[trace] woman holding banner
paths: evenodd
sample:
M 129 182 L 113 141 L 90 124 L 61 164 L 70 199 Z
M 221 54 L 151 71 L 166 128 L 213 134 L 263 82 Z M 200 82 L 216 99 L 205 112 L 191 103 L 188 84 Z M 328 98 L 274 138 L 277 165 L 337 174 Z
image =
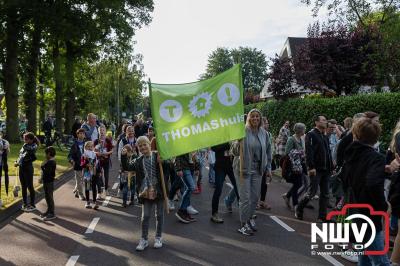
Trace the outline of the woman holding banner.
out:
M 251 235 L 257 231 L 255 222 L 253 218 L 259 198 L 259 190 L 265 169 L 267 178 L 271 176 L 271 165 L 272 157 L 271 146 L 268 135 L 264 128 L 262 127 L 261 112 L 256 109 L 252 109 L 248 114 L 246 124 L 246 134 L 244 139 L 234 144 L 235 154 L 241 156 L 240 161 L 240 192 L 239 209 L 241 226 L 238 230 L 238 232 L 244 235 Z M 239 155 L 237 152 L 239 148 Z

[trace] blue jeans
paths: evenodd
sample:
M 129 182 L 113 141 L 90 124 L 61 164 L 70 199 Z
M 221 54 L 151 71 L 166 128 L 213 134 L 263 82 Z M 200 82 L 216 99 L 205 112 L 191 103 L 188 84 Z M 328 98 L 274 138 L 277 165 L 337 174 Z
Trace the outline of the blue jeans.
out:
M 128 196 L 128 182 L 124 182 L 120 184 L 121 188 L 122 194 L 123 203 L 126 204 Z
M 392 214 L 390 218 L 390 229 L 393 230 L 397 230 L 398 226 L 398 221 L 399 217 L 398 217 L 394 214 L 392 212 Z
M 235 189 L 238 194 L 237 190 L 236 181 L 232 167 L 230 167 L 226 169 L 220 167 L 216 169 L 215 174 L 216 172 L 215 179 L 215 184 L 216 186 L 213 194 L 212 201 L 212 213 L 213 215 L 217 213 L 218 213 L 218 209 L 219 201 L 222 191 L 222 190 L 226 175 L 228 175 L 229 178 L 231 182 L 234 187 L 234 191 Z
M 190 206 L 190 201 L 191 195 L 195 188 L 195 184 L 194 179 L 190 170 L 183 170 L 183 177 L 181 178 L 183 182 L 185 190 L 182 196 L 182 201 L 180 206 L 180 210 L 182 210 L 186 211 L 187 207 Z
M 215 170 L 214 168 L 215 164 L 211 164 L 210 162 L 209 167 L 209 183 L 215 183 Z
M 358 257 L 359 261 L 358 262 L 358 266 L 390 266 L 390 262 L 388 256 L 386 255 L 380 255 L 372 256 L 362 255 Z M 383 231 L 381 231 L 376 233 L 376 236 L 373 242 L 366 250 L 374 250 L 378 251 L 384 249 L 384 236 Z

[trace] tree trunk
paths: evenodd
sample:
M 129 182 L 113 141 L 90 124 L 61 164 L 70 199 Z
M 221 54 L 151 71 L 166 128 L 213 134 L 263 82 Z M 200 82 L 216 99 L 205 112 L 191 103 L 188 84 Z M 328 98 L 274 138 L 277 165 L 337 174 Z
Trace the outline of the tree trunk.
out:
M 4 72 L 4 88 L 6 104 L 6 136 L 10 142 L 14 143 L 19 142 L 19 131 L 18 108 L 18 82 L 17 78 L 18 48 L 18 37 L 20 29 L 18 22 L 18 16 L 16 7 L 9 7 L 6 16 L 6 60 L 3 68 Z
M 45 119 L 45 111 L 44 92 L 44 74 L 41 65 L 39 65 L 39 105 L 39 120 L 40 124 L 39 125 L 39 129 L 41 130 L 42 123 L 44 123 Z
M 26 117 L 28 120 L 27 126 L 27 130 L 36 133 L 37 127 L 37 96 L 36 92 L 37 90 L 36 86 L 37 82 L 36 81 L 38 69 L 39 61 L 40 48 L 41 36 L 41 25 L 36 21 L 34 24 L 34 29 L 32 33 L 32 40 L 30 50 L 30 55 L 29 62 L 27 68 L 27 74 L 24 93 L 24 101 L 26 108 Z
M 56 131 L 61 132 L 62 132 L 62 99 L 63 95 L 62 88 L 62 80 L 60 66 L 60 58 L 59 43 L 57 39 L 53 44 L 53 71 L 55 83 L 55 105 L 56 127 Z
M 75 57 L 74 48 L 72 42 L 68 41 L 66 41 L 66 83 L 68 95 L 66 110 L 65 127 L 65 132 L 66 134 L 70 134 L 72 129 L 72 125 L 74 120 L 75 110 L 75 100 L 74 77 L 74 63 Z

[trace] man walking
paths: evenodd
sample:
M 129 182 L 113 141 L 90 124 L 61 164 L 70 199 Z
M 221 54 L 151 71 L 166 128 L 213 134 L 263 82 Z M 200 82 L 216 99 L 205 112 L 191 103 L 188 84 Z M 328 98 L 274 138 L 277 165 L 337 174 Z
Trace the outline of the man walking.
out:
M 316 194 L 319 186 L 320 190 L 319 205 L 319 210 L 318 221 L 326 221 L 327 206 L 329 195 L 328 182 L 333 168 L 333 164 L 329 146 L 329 141 L 325 133 L 327 126 L 327 120 L 325 116 L 321 115 L 317 115 L 314 119 L 315 124 L 315 128 L 308 132 L 305 139 L 306 153 L 306 163 L 310 180 L 310 184 L 306 194 L 295 209 L 295 217 L 301 221 L 303 218 L 303 210 L 308 203 Z

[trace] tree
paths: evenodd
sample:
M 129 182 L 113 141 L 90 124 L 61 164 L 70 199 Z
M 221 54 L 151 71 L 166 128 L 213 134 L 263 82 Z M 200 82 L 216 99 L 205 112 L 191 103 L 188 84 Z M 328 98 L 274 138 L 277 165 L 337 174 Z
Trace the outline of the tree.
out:
M 4 45 L 5 49 L 5 59 L 3 67 L 3 88 L 5 93 L 6 107 L 6 133 L 7 137 L 10 142 L 15 142 L 19 141 L 18 99 L 18 75 L 17 77 L 18 65 L 19 39 L 21 31 L 21 16 L 19 16 L 19 1 L 9 0 L 3 3 L 4 13 L 2 17 L 5 21 L 6 25 Z
M 373 57 L 379 44 L 379 36 L 373 28 L 365 29 L 360 27 L 352 31 L 343 26 L 339 26 L 331 25 L 320 28 L 318 24 L 309 28 L 307 43 L 299 51 L 297 55 L 293 60 L 294 64 L 297 83 L 309 89 L 321 91 L 328 89 L 333 90 L 337 95 L 354 93 L 362 85 L 376 85 L 376 77 L 374 70 L 376 64 Z
M 317 0 L 301 0 L 301 2 L 313 7 L 312 8 L 315 17 L 320 12 L 321 8 L 326 7 L 331 18 L 331 21 L 342 23 L 359 24 L 363 26 L 368 26 L 367 19 L 372 12 L 380 12 L 382 15 L 379 23 L 384 23 L 389 20 L 400 5 L 400 0 L 323 0 L 325 1 Z
M 241 47 L 232 50 L 231 53 L 235 63 L 242 63 L 243 79 L 244 86 L 248 91 L 252 91 L 254 93 L 259 93 L 263 89 L 266 77 L 267 67 L 267 63 L 265 54 L 261 51 L 254 48 L 246 47 Z
M 209 55 L 205 74 L 201 75 L 200 79 L 205 79 L 210 78 L 229 69 L 235 64 L 241 63 L 244 87 L 246 91 L 250 91 L 254 93 L 259 93 L 264 86 L 267 68 L 267 63 L 265 54 L 261 51 L 254 48 L 246 47 L 240 47 L 238 48 L 229 50 L 228 48 L 218 48 Z
M 208 60 L 205 73 L 201 75 L 200 79 L 206 79 L 211 78 L 233 67 L 234 63 L 231 53 L 229 49 L 224 47 L 219 47 L 208 56 Z
M 268 85 L 268 91 L 272 93 L 273 97 L 277 99 L 284 100 L 288 98 L 296 93 L 296 87 L 294 86 L 295 82 L 295 77 L 292 59 L 286 57 L 282 58 L 275 54 L 275 57 L 270 59 L 272 63 L 267 76 L 269 84 Z

